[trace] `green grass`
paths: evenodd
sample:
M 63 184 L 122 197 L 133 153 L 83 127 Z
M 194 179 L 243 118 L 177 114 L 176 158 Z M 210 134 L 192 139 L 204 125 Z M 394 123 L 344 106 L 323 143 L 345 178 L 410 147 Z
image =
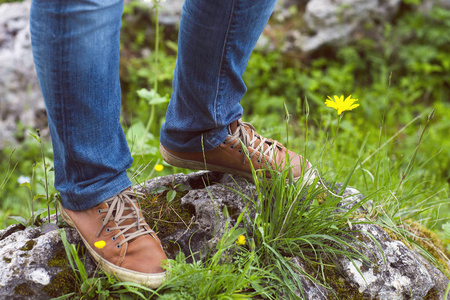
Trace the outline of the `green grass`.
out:
M 448 194 L 450 186 L 450 141 L 447 134 L 450 129 L 450 44 L 446 34 L 450 29 L 450 10 L 436 7 L 427 16 L 411 10 L 412 5 L 405 5 L 394 23 L 386 24 L 383 36 L 375 40 L 363 38 L 344 46 L 325 48 L 308 59 L 300 59 L 294 55 L 260 51 L 254 51 L 244 77 L 249 90 L 242 100 L 245 121 L 253 123 L 261 135 L 278 140 L 308 158 L 327 181 L 344 183 L 360 190 L 374 204 L 366 218 L 389 229 L 407 242 L 413 244 L 415 237 L 408 233 L 411 222 L 417 222 L 443 238 L 444 246 L 450 250 L 450 203 Z M 341 236 L 349 221 L 354 222 L 352 212 L 338 214 L 334 212 L 337 200 L 320 189 L 308 189 L 296 183 L 284 189 L 284 181 L 289 174 L 281 172 L 276 185 L 270 188 L 262 181 L 257 183 L 258 201 L 252 204 L 259 214 L 247 224 L 248 232 L 235 227 L 218 247 L 218 252 L 207 259 L 188 264 L 182 255 L 171 263 L 173 278 L 157 291 L 162 299 L 186 299 L 195 294 L 205 298 L 242 299 L 250 297 L 277 298 L 277 291 L 285 298 L 292 297 L 300 283 L 286 280 L 286 274 L 299 271 L 286 257 L 296 253 L 319 275 L 330 266 L 329 259 L 337 254 L 350 255 L 344 251 L 346 242 Z M 168 36 L 160 43 L 157 76 L 153 71 L 156 65 L 154 53 L 142 58 L 139 49 L 154 46 L 154 37 L 148 35 L 149 15 L 134 3 L 126 7 L 125 13 L 138 17 L 138 24 L 124 22 L 122 40 L 123 59 L 120 67 L 123 92 L 123 125 L 135 161 L 129 172 L 134 182 L 142 182 L 153 177 L 188 171 L 173 168 L 163 163 L 158 151 L 160 126 L 164 120 L 166 95 L 171 93 L 171 78 L 175 61 L 176 37 Z M 45 180 L 45 165 L 35 166 L 44 159 L 52 165 L 51 144 L 43 139 L 42 147 L 21 128 L 17 133 L 19 145 L 5 147 L 0 153 L 0 229 L 17 221 L 8 218 L 14 215 L 29 219 L 33 210 L 47 207 L 45 197 L 34 199 L 27 188 L 19 186 L 19 178 L 36 178 L 30 185 L 35 195 L 55 194 L 50 170 L 48 185 Z M 73 293 L 88 298 L 126 295 L 138 298 L 150 297 L 155 292 L 129 283 L 119 283 L 104 274 L 100 279 L 79 278 L 79 289 Z M 323 105 L 327 97 L 341 94 L 359 99 L 360 107 L 345 113 L 340 122 L 335 111 Z M 245 234 L 247 239 L 245 247 L 233 244 L 237 234 Z M 158 93 L 136 93 L 142 89 L 154 85 L 157 79 Z M 152 167 L 161 163 L 166 167 L 158 172 Z M 320 283 L 327 287 L 326 276 L 319 276 Z M 434 116 L 431 120 L 427 117 L 434 108 Z M 287 131 L 284 119 L 289 119 Z M 274 289 L 281 284 L 282 290 Z

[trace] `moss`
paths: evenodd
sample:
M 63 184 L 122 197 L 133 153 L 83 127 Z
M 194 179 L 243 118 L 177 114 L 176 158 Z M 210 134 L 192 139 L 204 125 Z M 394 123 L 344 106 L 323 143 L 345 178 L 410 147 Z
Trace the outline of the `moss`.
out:
M 26 283 L 22 283 L 17 286 L 16 286 L 14 290 L 15 294 L 17 294 L 25 296 L 31 296 L 35 294 L 35 293 Z
M 58 297 L 66 294 L 71 293 L 77 290 L 77 280 L 74 274 L 72 269 L 68 268 L 65 268 L 53 278 L 49 284 L 45 286 L 42 290 L 52 297 Z
M 442 299 L 442 295 L 434 289 L 431 289 L 424 298 L 424 300 L 440 300 Z
M 37 243 L 33 240 L 28 240 L 30 241 L 27 241 L 23 247 L 18 250 L 25 251 L 29 251 L 33 249 L 36 244 Z
M 53 256 L 48 262 L 47 265 L 50 267 L 57 267 L 62 269 L 51 281 L 48 285 L 43 288 L 43 291 L 47 293 L 50 297 L 57 297 L 73 292 L 77 290 L 77 279 L 74 274 L 68 263 L 66 253 L 64 249 L 58 249 Z
M 47 265 L 51 267 L 63 267 L 61 268 L 69 267 L 69 263 L 68 263 L 66 254 L 65 250 L 61 249 L 57 250 L 54 256 L 48 261 Z
M 141 202 L 141 206 L 143 214 L 150 227 L 162 238 L 171 234 L 180 229 L 185 228 L 191 223 L 192 213 L 182 207 L 181 206 L 181 198 L 188 192 L 178 192 L 176 198 L 170 202 L 166 202 L 165 191 L 163 194 L 155 195 L 149 195 L 148 198 Z
M 334 290 L 335 298 L 339 299 L 354 300 L 362 300 L 366 299 L 360 291 L 356 288 L 347 283 L 342 275 L 339 272 L 335 266 L 331 266 L 327 265 L 325 268 L 326 283 Z
M 11 263 L 12 259 L 8 257 L 3 257 L 3 260 L 7 263 Z

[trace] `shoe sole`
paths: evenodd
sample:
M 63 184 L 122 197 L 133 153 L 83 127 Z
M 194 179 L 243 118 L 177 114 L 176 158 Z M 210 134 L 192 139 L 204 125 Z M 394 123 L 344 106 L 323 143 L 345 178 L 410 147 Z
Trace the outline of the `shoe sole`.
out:
M 61 216 L 66 223 L 70 226 L 76 229 L 84 244 L 89 252 L 91 256 L 102 270 L 106 273 L 114 276 L 118 279 L 123 282 L 132 282 L 140 284 L 146 286 L 150 288 L 155 289 L 161 286 L 166 279 L 166 272 L 158 273 L 150 274 L 152 273 L 144 273 L 138 272 L 120 267 L 111 263 L 103 258 L 93 249 L 91 247 L 81 234 L 76 226 L 73 222 L 69 215 L 65 212 L 63 208 L 60 203 L 59 207 L 60 209 L 59 211 Z
M 160 144 L 159 150 L 161 154 L 164 161 L 173 166 L 183 168 L 198 170 L 202 170 L 213 171 L 231 174 L 246 178 L 253 181 L 253 177 L 252 174 L 247 172 L 212 164 L 207 164 L 204 162 L 182 159 L 173 155 L 167 151 L 166 151 L 164 147 Z
M 212 164 L 206 164 L 205 162 L 201 162 L 190 160 L 182 159 L 173 155 L 167 151 L 166 151 L 164 147 L 160 144 L 159 150 L 161 154 L 164 161 L 171 165 L 176 167 L 192 169 L 197 170 L 203 170 L 221 172 L 235 175 L 254 181 L 252 174 L 247 172 Z M 313 173 L 312 168 L 305 173 L 303 177 L 305 181 L 302 185 L 309 185 L 313 182 L 316 177 Z M 298 177 L 293 180 L 297 180 L 301 177 Z M 289 182 L 289 178 L 285 181 Z

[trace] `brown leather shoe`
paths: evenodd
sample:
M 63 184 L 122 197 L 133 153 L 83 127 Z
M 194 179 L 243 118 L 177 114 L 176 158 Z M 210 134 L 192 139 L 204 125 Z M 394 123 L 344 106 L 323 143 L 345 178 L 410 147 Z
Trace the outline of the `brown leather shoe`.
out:
M 218 147 L 212 150 L 204 152 L 186 153 L 173 151 L 160 144 L 160 152 L 164 160 L 171 165 L 178 167 L 200 170 L 208 170 L 228 173 L 244 177 L 253 180 L 251 168 L 249 161 L 242 147 L 241 142 L 245 146 L 251 162 L 255 170 L 273 169 L 280 170 L 289 165 L 293 173 L 294 179 L 302 177 L 308 182 L 312 182 L 315 177 L 310 163 L 305 159 L 293 151 L 289 151 L 281 144 L 271 139 L 264 138 L 255 132 L 255 128 L 250 124 L 238 120 L 228 126 L 229 134 L 223 143 Z M 266 172 L 266 176 L 270 176 L 270 172 Z M 304 170 L 302 174 L 302 167 Z
M 153 288 L 159 287 L 165 279 L 165 272 L 161 265 L 167 259 L 157 235 L 149 227 L 142 216 L 137 204 L 137 198 L 144 195 L 128 189 L 90 209 L 81 211 L 73 211 L 60 207 L 61 217 L 71 226 L 76 228 L 91 255 L 103 271 L 120 279 L 118 280 L 138 283 Z

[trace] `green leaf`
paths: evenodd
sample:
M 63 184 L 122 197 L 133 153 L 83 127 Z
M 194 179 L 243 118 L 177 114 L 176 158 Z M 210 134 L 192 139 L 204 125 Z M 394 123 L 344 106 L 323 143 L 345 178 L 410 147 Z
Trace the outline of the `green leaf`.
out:
M 9 216 L 10 219 L 13 219 L 17 221 L 21 224 L 25 226 L 26 228 L 28 225 L 27 219 L 26 221 L 23 217 L 17 216 Z
M 446 238 L 450 239 L 450 222 L 445 223 L 447 224 L 442 225 L 442 228 L 444 232 L 444 234 L 446 237 Z
M 169 100 L 167 96 L 162 96 L 160 95 L 152 89 L 153 90 L 148 90 L 144 88 L 139 90 L 138 89 L 137 93 L 139 97 L 145 100 L 147 100 L 150 105 L 155 105 L 169 102 Z
M 169 203 L 175 199 L 177 192 L 175 190 L 171 190 L 167 192 L 166 198 Z
M 39 142 L 41 141 L 39 137 L 37 136 L 39 135 L 34 134 L 30 132 L 29 131 L 29 135 L 33 137 L 33 138 Z
M 26 182 L 23 183 L 18 186 L 25 186 L 30 190 L 32 190 L 30 183 Z
M 35 219 L 37 219 L 42 213 L 47 212 L 47 208 L 41 208 L 37 210 L 36 210 L 34 214 L 35 215 Z
M 185 184 L 180 183 L 180 184 L 175 185 L 174 189 L 181 192 L 187 191 L 191 190 L 191 187 Z
M 34 201 L 41 198 L 46 198 L 46 195 L 40 194 L 38 194 L 34 196 L 33 201 Z
M 159 96 L 161 97 L 156 97 L 154 98 L 150 101 L 149 102 L 150 105 L 155 105 L 167 103 L 169 102 L 169 98 L 166 96 L 163 97 Z

